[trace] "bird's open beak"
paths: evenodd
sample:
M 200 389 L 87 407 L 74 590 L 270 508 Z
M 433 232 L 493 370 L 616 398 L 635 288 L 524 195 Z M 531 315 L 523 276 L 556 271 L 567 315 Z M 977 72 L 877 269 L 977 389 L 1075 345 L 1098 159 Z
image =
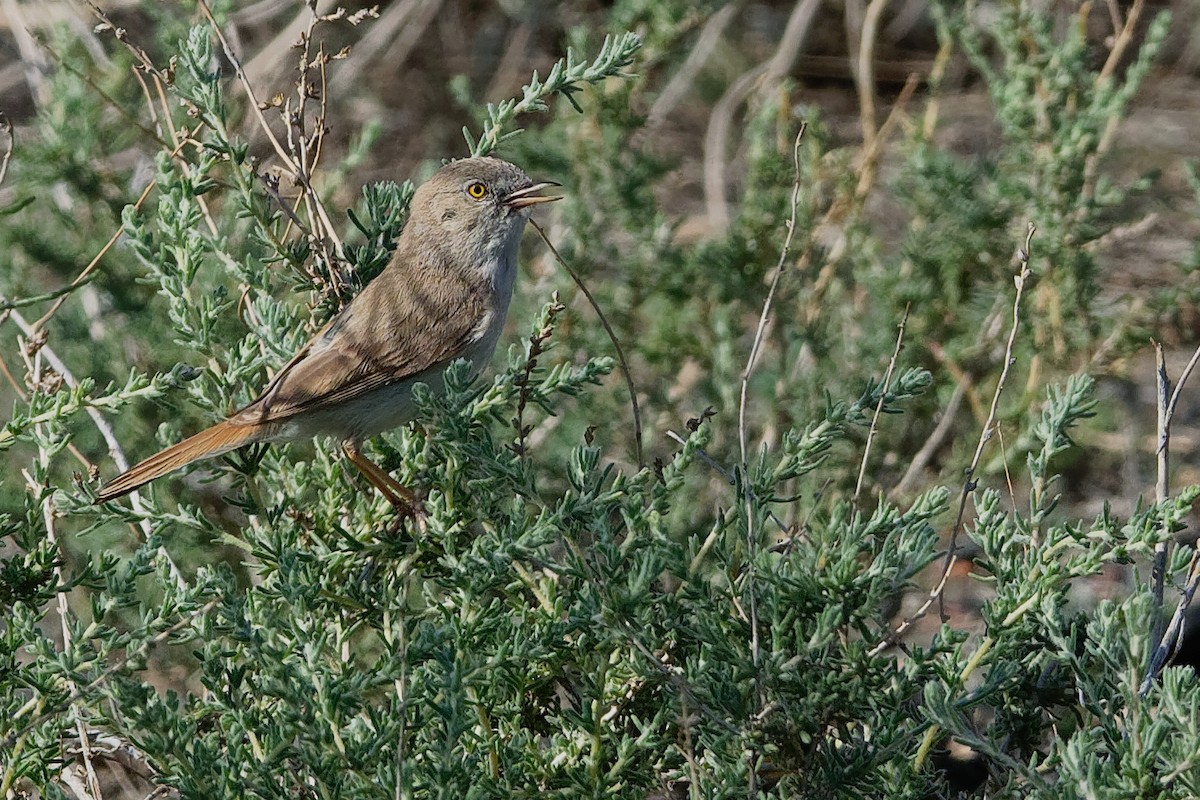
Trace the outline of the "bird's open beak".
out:
M 562 196 L 547 196 L 538 194 L 541 190 L 551 187 L 558 187 L 562 185 L 552 181 L 541 181 L 522 189 L 517 190 L 511 193 L 502 200 L 503 204 L 513 209 L 519 209 L 539 204 L 551 202 L 562 199 Z

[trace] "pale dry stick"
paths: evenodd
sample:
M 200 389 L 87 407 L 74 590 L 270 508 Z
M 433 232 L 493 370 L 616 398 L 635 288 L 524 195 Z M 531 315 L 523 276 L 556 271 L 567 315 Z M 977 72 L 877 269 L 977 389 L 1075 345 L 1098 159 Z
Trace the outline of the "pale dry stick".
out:
M 876 87 L 874 71 L 874 56 L 880 18 L 889 0 L 872 0 L 865 12 L 860 32 L 859 48 L 854 76 L 858 97 L 863 140 L 865 148 L 870 149 L 876 136 Z
M 84 409 L 103 438 L 110 454 L 118 468 L 123 472 L 128 470 L 130 465 L 112 427 L 102 413 L 92 405 L 85 405 Z M 70 370 L 49 344 L 42 344 L 39 351 L 67 386 L 73 389 L 77 388 L 78 382 Z M 149 538 L 153 532 L 148 512 L 138 492 L 134 492 L 130 494 L 132 507 L 142 517 L 138 525 L 144 537 Z M 168 566 L 172 577 L 180 588 L 185 587 L 186 581 L 163 545 L 155 552 Z M 40 330 L 36 325 L 30 325 L 17 310 L 13 310 L 10 315 L 26 336 L 33 340 Z
M 855 488 L 851 501 L 851 507 L 852 511 L 856 509 L 863 484 L 873 442 L 878 430 L 878 421 L 883 409 L 903 344 L 911 304 L 906 304 L 905 310 L 900 323 L 894 350 L 888 364 L 880 397 L 873 414 L 865 445 Z
M 1182 389 L 1200 361 L 1200 346 L 1196 349 L 1181 374 L 1179 380 L 1172 391 L 1167 373 L 1164 352 L 1160 343 L 1155 342 L 1157 409 L 1156 483 L 1155 487 L 1156 503 L 1161 506 L 1167 501 L 1169 493 L 1169 461 L 1170 431 Z M 1163 636 L 1161 618 L 1157 618 L 1152 636 L 1155 646 L 1140 691 L 1144 695 L 1165 661 L 1166 657 L 1176 644 L 1173 637 Z M 1169 550 L 1169 545 L 1165 538 L 1156 545 L 1152 568 L 1151 592 L 1155 608 L 1161 610 L 1164 604 L 1165 580 Z M 1184 594 L 1187 602 L 1181 603 L 1176 613 L 1181 617 L 1191 599 L 1190 594 Z M 1194 575 L 1189 574 L 1189 586 L 1194 580 Z
M 74 795 L 82 800 L 92 800 L 93 794 L 75 774 L 74 774 L 64 758 L 60 763 L 63 765 L 60 771 L 58 778 Z
M 282 163 L 289 173 L 296 177 L 308 197 L 308 201 L 321 221 L 324 232 L 333 244 L 334 254 L 340 258 L 344 252 L 343 244 L 322 202 L 312 185 L 305 170 L 289 154 L 271 129 L 262 111 L 262 107 L 239 59 L 233 52 L 226 37 L 212 14 L 206 0 L 197 0 L 199 7 L 209 22 L 227 58 L 233 67 L 243 89 L 247 96 L 249 107 Z
M 966 472 L 967 478 L 965 482 L 956 523 L 951 535 L 949 547 L 951 554 L 955 549 L 957 536 L 961 530 L 967 498 L 974 489 L 974 476 L 980 462 L 984 448 L 993 435 L 1000 397 L 1005 387 L 1011 366 L 1014 360 L 1012 355 L 1020 319 L 1020 306 L 1027 280 L 1031 274 L 1028 266 L 1030 257 L 1029 250 L 1036 226 L 1029 222 L 1024 247 L 1018 252 L 1019 270 L 1014 280 L 1016 292 L 1013 304 L 1012 321 L 1005 349 L 1003 366 L 973 458 Z M 950 566 L 947 558 L 947 571 Z
M 700 72 L 707 63 L 719 44 L 726 29 L 742 6 L 742 0 L 736 0 L 723 6 L 709 17 L 684 61 L 654 101 L 646 117 L 645 128 L 654 128 L 661 124 L 688 93 Z
M 868 652 L 868 656 L 872 658 L 878 656 L 901 640 L 904 635 L 921 620 L 925 617 L 932 605 L 941 598 L 953 569 L 958 560 L 957 555 L 952 553 L 949 562 L 949 567 L 943 569 L 936 584 L 931 588 L 921 606 L 902 622 L 879 642 Z
M 1185 615 L 1194 599 L 1197 589 L 1200 585 L 1200 549 L 1194 548 L 1188 570 L 1188 577 L 1167 629 L 1152 653 L 1147 673 L 1139 688 L 1139 696 L 1145 697 L 1153 684 L 1154 680 L 1170 658 L 1174 657 L 1183 642 L 1183 626 Z
M 320 104 L 319 113 L 316 120 L 316 130 L 312 135 L 314 139 L 311 161 L 305 167 L 309 174 L 315 172 L 320 161 L 327 130 L 326 122 L 328 107 L 328 78 L 326 68 L 328 61 L 324 51 L 324 42 L 319 48 L 318 62 L 320 70 Z M 335 291 L 339 291 L 345 286 L 341 272 L 326 254 L 326 258 L 330 261 L 329 279 Z M 307 92 L 303 85 L 305 81 L 305 71 L 300 69 L 301 83 L 298 87 L 302 104 L 307 96 Z M 306 38 L 306 44 L 311 41 L 311 35 Z M 303 110 L 300 117 L 301 123 L 303 122 Z M 307 159 L 307 147 L 304 155 Z M 301 142 L 305 141 L 302 135 Z
M 269 176 L 264 173 L 255 176 L 265 192 L 273 199 L 278 207 L 288 219 L 288 225 L 279 240 L 283 242 L 290 233 L 292 225 L 306 236 L 315 238 L 315 232 L 297 214 L 303 199 L 297 197 L 294 202 L 289 203 L 279 190 L 279 181 L 277 176 Z
M 159 773 L 149 762 L 148 756 L 133 745 L 115 735 L 91 728 L 88 732 L 89 746 L 99 762 L 119 767 L 126 777 L 136 777 L 148 783 L 156 783 L 159 778 Z M 177 800 L 180 796 L 178 792 L 166 786 L 159 785 L 150 794 L 143 796 L 140 800 L 153 800 L 168 796 Z M 70 755 L 75 751 L 69 739 L 62 743 L 65 754 Z M 127 781 L 122 781 L 123 787 L 128 794 L 132 788 Z
M 147 72 L 161 74 L 161 70 L 156 66 L 148 53 L 129 38 L 127 29 L 114 23 L 105 10 L 99 6 L 95 0 L 85 0 L 92 13 L 100 22 L 93 30 L 97 32 L 104 31 L 112 31 L 113 37 L 130 52 L 130 53 Z
M 1111 78 L 1134 37 L 1138 23 L 1145 6 L 1145 0 L 1134 0 L 1123 24 L 1119 24 L 1119 14 L 1115 19 L 1113 42 L 1108 56 L 1095 80 L 1097 84 Z M 1098 179 L 1100 158 L 1111 149 L 1119 126 L 1119 114 L 1110 116 L 1093 153 L 1087 157 L 1084 173 L 1084 184 L 1080 194 L 1086 198 L 1093 198 Z M 1075 216 L 1078 221 L 1088 212 L 1085 205 L 1076 212 Z
M 736 79 L 714 106 L 705 135 L 704 146 L 704 189 L 707 219 L 716 233 L 721 235 L 727 230 L 729 223 L 725 169 L 728 161 L 727 150 L 735 113 L 752 93 L 755 87 L 772 87 L 790 71 L 803 47 L 811 26 L 812 19 L 823 0 L 797 0 L 772 57 Z
M 820 0 L 798 0 L 789 16 L 779 43 L 765 68 L 765 83 L 769 85 L 783 78 L 790 72 L 801 52 L 811 28 L 811 23 L 820 4 Z
M 558 264 L 566 270 L 576 285 L 584 295 L 595 312 L 613 345 L 627 385 L 633 414 L 635 446 L 637 462 L 640 469 L 645 466 L 642 444 L 642 427 L 640 409 L 635 385 L 621 344 L 602 309 L 591 292 L 576 271 L 569 266 L 551 242 L 542 228 L 536 221 L 530 219 L 529 221 L 555 258 Z
M 927 86 L 933 88 L 939 87 L 944 76 L 954 50 L 954 37 L 947 37 L 942 41 L 934 58 L 933 64 L 925 81 Z M 922 123 L 922 135 L 927 140 L 932 140 L 935 132 L 940 111 L 941 97 L 940 92 L 932 91 L 929 95 Z
M 259 103 L 244 68 L 205 3 L 201 0 L 200 5 L 207 17 L 220 43 L 227 58 L 233 66 L 249 102 L 252 111 L 283 164 L 283 171 L 288 172 L 302 189 L 301 197 L 297 199 L 297 205 L 303 200 L 311 219 L 314 211 L 321 221 L 322 235 L 317 235 L 318 227 L 315 223 L 307 230 L 295 214 L 279 196 L 265 176 L 255 171 L 255 175 L 275 198 L 280 208 L 309 236 L 313 239 L 327 261 L 333 262 L 341 258 L 343 253 L 342 242 L 310 180 L 304 165 L 298 165 L 283 147 L 269 126 L 262 110 L 270 106 Z M 317 3 L 309 5 L 310 16 L 307 29 L 302 31 L 306 49 L 311 38 L 312 29 L 320 18 Z M 333 253 L 329 252 L 326 242 L 333 243 Z M 147 64 L 157 75 L 158 71 L 152 64 Z M 148 56 L 142 56 L 143 61 L 148 63 Z M 243 186 L 243 191 L 249 191 L 248 186 Z
M 304 170 L 303 185 L 309 188 L 305 198 L 320 199 L 310 181 L 319 164 L 327 129 L 326 120 L 328 94 L 326 67 L 327 59 L 323 42 L 318 49 L 318 62 L 320 73 L 320 104 L 319 111 L 315 120 L 315 129 L 309 137 L 304 136 L 302 129 L 298 139 L 301 165 Z M 335 255 L 342 252 L 339 238 L 321 203 L 317 210 L 320 214 L 325 231 L 335 243 Z M 301 97 L 301 109 L 298 117 L 300 126 L 303 124 L 307 96 L 305 73 L 301 70 L 301 77 L 297 89 Z M 335 283 L 340 283 L 340 272 L 336 267 L 334 260 L 327 255 L 331 268 L 331 273 Z M 310 206 L 314 204 L 311 200 L 305 206 Z M 311 37 L 306 37 L 306 43 L 311 41 Z
M 908 76 L 887 117 L 874 138 L 865 146 L 863 158 L 858 170 L 859 178 L 855 191 L 854 198 L 859 204 L 863 201 L 873 187 L 879 164 L 882 158 L 884 146 L 899 123 L 920 81 L 918 74 L 914 73 Z
M 1156 487 L 1156 501 L 1161 504 L 1166 501 L 1169 491 L 1169 452 L 1170 430 L 1183 388 L 1200 361 L 1200 347 L 1195 351 L 1182 372 L 1178 382 L 1168 397 L 1170 383 L 1166 373 L 1165 359 L 1161 344 L 1156 342 L 1156 371 L 1158 398 L 1158 441 L 1156 450 L 1157 462 Z M 1161 607 L 1162 597 L 1162 573 L 1165 569 L 1165 544 L 1161 544 L 1156 550 L 1156 569 L 1160 574 L 1155 584 L 1155 593 L 1156 601 Z
M 1004 363 L 992 400 L 988 417 L 984 424 L 972 461 L 965 471 L 966 476 L 961 494 L 956 520 L 952 529 L 946 557 L 938 582 L 918 609 L 885 637 L 869 652 L 870 657 L 877 656 L 896 642 L 921 619 L 926 615 L 934 602 L 940 601 L 950 574 L 958 560 L 957 550 L 957 540 L 964 523 L 967 500 L 977 487 L 974 477 L 985 446 L 992 436 L 1000 398 L 1006 383 L 1011 366 L 1014 360 L 1012 354 L 1019 325 L 1021 302 L 1026 284 L 1031 274 L 1029 267 L 1031 241 L 1036 231 L 1036 226 L 1029 222 L 1024 247 L 1018 251 L 1019 268 L 1014 280 L 1016 291 L 1012 307 L 1012 322 L 1005 348 Z
M 807 125 L 802 122 L 793 144 L 793 165 L 794 173 L 785 238 L 768 292 L 763 304 L 749 355 L 742 376 L 739 401 L 738 424 L 739 446 L 746 521 L 746 540 L 745 575 L 749 605 L 749 620 L 751 631 L 751 651 L 755 677 L 757 704 L 760 709 L 764 701 L 761 671 L 761 644 L 754 579 L 755 569 L 754 562 L 758 549 L 756 539 L 758 534 L 754 524 L 754 498 L 750 488 L 746 417 L 749 382 L 757 365 L 762 349 L 774 299 L 785 270 L 795 230 L 801 186 L 800 148 Z M 750 770 L 751 793 L 754 788 L 754 771 Z
M 63 700 L 69 706 L 89 694 L 130 663 L 145 656 L 149 651 L 212 610 L 225 598 L 219 595 L 144 642 L 133 651 L 120 658 L 82 688 L 76 688 Z M 27 704 L 11 716 L 10 722 L 17 723 L 28 711 L 32 711 L 32 717 L 19 728 L 0 741 L 0 751 L 6 751 L 12 744 L 51 714 L 57 713 L 59 709 L 47 709 L 43 704 L 34 709 Z
M 1133 40 L 1140 17 L 1145 7 L 1145 0 L 1134 0 L 1126 17 L 1123 24 L 1120 24 L 1119 11 L 1110 5 L 1110 10 L 1113 14 L 1114 30 L 1114 37 L 1110 52 L 1099 74 L 1098 79 L 1104 79 L 1112 76 L 1124 55 L 1125 51 Z
M 293 217 L 302 209 L 308 224 L 299 226 L 300 230 L 305 231 L 313 243 L 319 247 L 321 224 L 311 203 L 307 202 L 307 192 L 301 191 L 297 195 L 292 205 Z M 297 139 L 296 126 L 288 121 L 296 119 L 298 113 L 292 111 L 291 100 L 287 100 L 280 112 L 287 130 L 286 143 L 288 150 L 298 155 L 298 163 L 302 165 L 306 162 L 307 157 L 303 150 L 303 131 Z M 284 239 L 290 234 L 290 224 L 283 234 Z M 294 177 L 292 182 L 302 185 L 302 181 Z
M 793 181 L 789 205 L 789 217 L 785 224 L 786 234 L 768 291 L 762 307 L 747 362 L 742 374 L 739 404 L 739 451 L 743 469 L 748 465 L 746 419 L 748 384 L 757 364 L 765 338 L 766 329 L 770 320 L 770 314 L 775 296 L 786 268 L 786 263 L 794 236 L 800 195 L 800 146 L 807 126 L 803 121 L 793 143 Z
M 936 427 L 915 457 L 899 483 L 888 494 L 892 498 L 908 490 L 918 474 L 942 445 L 949 434 L 958 411 L 964 399 L 969 399 L 973 414 L 980 422 L 987 417 L 974 391 L 974 377 L 955 363 L 938 343 L 930 343 L 928 346 L 934 356 L 950 373 L 956 383 L 955 391 Z M 997 302 L 981 324 L 975 343 L 978 347 L 990 336 L 994 324 L 999 321 L 1002 308 L 999 302 L 1002 298 L 997 297 Z
M 1114 32 L 1119 31 L 1123 27 L 1118 4 L 1118 0 L 1106 0 L 1106 6 L 1109 13 L 1110 19 Z
M 141 71 L 135 67 L 130 70 L 141 88 L 147 110 L 150 116 L 150 120 L 154 127 L 155 137 L 165 148 L 166 145 L 163 127 L 157 108 L 145 79 Z
M 59 553 L 59 557 L 55 559 L 52 570 L 58 589 L 55 594 L 64 654 L 69 651 L 73 641 L 69 622 L 70 612 L 66 589 L 60 588 L 66 585 L 62 567 L 65 557 L 60 548 L 55 526 L 52 500 L 53 492 L 46 492 L 41 502 L 47 541 L 53 550 Z M 81 745 L 81 754 L 84 765 L 88 788 L 92 797 L 101 798 L 98 776 L 93 764 L 83 711 L 75 701 L 70 706 Z M 38 484 L 28 470 L 23 468 L 21 472 L 31 490 L 35 496 L 47 488 Z M 39 458 L 44 469 L 49 468 L 45 447 L 39 444 Z M 68 690 L 74 693 L 78 687 L 72 678 L 66 678 Z M 34 383 L 40 379 L 40 367 L 35 367 Z M 34 362 L 40 365 L 40 357 Z
M 1083 249 L 1087 252 L 1106 252 L 1112 249 L 1114 245 L 1141 237 L 1154 229 L 1162 219 L 1158 212 L 1151 212 L 1129 224 L 1115 226 L 1100 236 L 1084 244 Z
M 716 235 L 723 235 L 729 226 L 729 217 L 725 171 L 728 160 L 728 144 L 733 128 L 733 117 L 737 110 L 750 95 L 755 84 L 764 72 L 761 66 L 745 73 L 735 80 L 713 107 L 705 134 L 703 168 L 703 183 L 707 223 Z
M 314 32 L 320 18 L 316 13 L 316 8 L 313 4 L 309 9 L 309 23 L 300 38 L 296 86 L 297 109 L 293 112 L 290 99 L 280 111 L 287 134 L 288 151 L 297 156 L 299 168 L 304 171 L 304 180 L 308 178 L 317 163 L 317 159 L 309 160 L 308 139 L 304 130 L 309 95 L 308 72 L 313 63 L 310 59 Z M 310 204 L 304 203 L 311 230 L 319 232 L 320 228 Z M 327 101 L 326 87 L 322 70 L 321 105 L 323 110 Z M 324 42 L 318 46 L 318 62 L 324 57 Z M 324 128 L 323 118 L 317 123 L 318 132 Z
M 1017 501 L 1011 472 L 1007 458 L 1007 451 L 1002 427 L 997 426 L 997 439 L 1010 503 L 1012 507 L 1016 509 Z M 1041 541 L 1041 528 L 1034 528 L 1031 533 L 1030 542 L 1030 548 L 1035 550 L 1039 548 Z M 1038 477 L 1036 490 L 1038 497 L 1034 504 L 1040 504 L 1041 494 L 1047 485 L 1044 477 Z
M 22 468 L 21 472 L 34 498 L 40 497 L 46 538 L 51 548 L 59 555 L 54 561 L 52 570 L 57 588 L 55 594 L 64 654 L 70 651 L 73 642 L 70 623 L 71 612 L 67 596 L 67 582 L 64 577 L 62 565 L 67 561 L 58 541 L 52 499 L 53 493 L 49 488 L 38 483 L 28 469 Z M 35 394 L 40 393 L 43 380 L 43 353 L 41 348 L 34 349 L 35 341 L 29 338 L 23 341 L 18 336 L 18 349 L 24 361 L 32 390 Z M 86 737 L 87 730 L 82 709 L 73 702 L 70 706 L 81 741 L 83 761 L 89 790 L 94 797 L 100 797 L 99 782 L 95 771 Z M 50 458 L 44 443 L 44 425 L 40 424 L 34 426 L 38 435 L 37 460 L 43 470 L 49 472 Z M 75 682 L 68 677 L 66 686 L 73 691 L 76 687 Z

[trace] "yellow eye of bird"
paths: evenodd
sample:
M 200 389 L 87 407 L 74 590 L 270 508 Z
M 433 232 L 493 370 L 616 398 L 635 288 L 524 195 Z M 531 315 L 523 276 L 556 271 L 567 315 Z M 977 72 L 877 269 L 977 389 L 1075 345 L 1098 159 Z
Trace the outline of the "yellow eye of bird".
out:
M 485 184 L 481 182 L 473 182 L 468 186 L 466 191 L 470 197 L 476 200 L 481 200 L 487 195 L 487 188 Z

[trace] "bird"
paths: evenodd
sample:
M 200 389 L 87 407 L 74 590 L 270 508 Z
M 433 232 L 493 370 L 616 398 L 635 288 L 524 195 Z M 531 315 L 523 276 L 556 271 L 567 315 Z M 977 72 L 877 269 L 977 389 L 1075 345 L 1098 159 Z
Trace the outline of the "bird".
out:
M 155 454 L 104 484 L 97 493 L 96 503 L 113 501 L 156 479 L 202 459 L 213 458 L 253 443 L 293 441 L 328 435 L 339 441 L 344 455 L 402 515 L 413 515 L 418 507 L 414 494 L 361 453 L 364 440 L 411 421 L 417 412 L 411 390 L 418 381 L 441 393 L 444 370 L 457 359 L 465 359 L 476 376 L 490 359 L 500 335 L 514 290 L 520 239 L 533 208 L 562 198 L 542 191 L 561 185 L 552 181 L 533 181 L 515 164 L 493 157 L 473 157 L 450 161 L 415 191 L 393 255 L 383 270 L 321 328 L 267 384 L 255 400 L 218 423 Z

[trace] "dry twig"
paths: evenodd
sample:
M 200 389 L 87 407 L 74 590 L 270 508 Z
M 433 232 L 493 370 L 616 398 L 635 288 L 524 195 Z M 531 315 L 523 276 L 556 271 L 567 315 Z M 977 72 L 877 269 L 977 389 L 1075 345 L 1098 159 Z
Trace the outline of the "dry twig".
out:
M 875 408 L 865 444 L 862 458 L 854 492 L 851 502 L 852 508 L 856 508 L 864 481 L 872 444 L 878 430 L 878 421 L 887 398 L 896 364 L 903 345 L 904 337 L 910 308 L 907 304 L 900 324 L 893 354 L 889 360 L 879 400 Z
M 928 613 L 934 602 L 940 601 L 952 570 L 958 560 L 957 551 L 957 540 L 964 523 L 967 501 L 977 486 L 975 476 L 984 448 L 993 435 L 999 400 L 1005 386 L 1013 360 L 1012 354 L 1020 319 L 1020 307 L 1026 284 L 1031 274 L 1029 269 L 1030 247 L 1037 226 L 1030 222 L 1024 245 L 1017 253 L 1019 264 L 1017 274 L 1014 278 L 1016 292 L 1012 307 L 1012 321 L 1005 349 L 1004 364 L 993 397 L 988 417 L 983 426 L 972 461 L 967 468 L 956 519 L 952 529 L 946 557 L 939 579 L 920 607 L 885 637 L 869 653 L 870 657 L 878 655 L 891 646 Z
M 542 228 L 536 221 L 530 220 L 530 223 L 535 229 L 557 261 L 567 272 L 593 308 L 613 345 L 626 382 L 630 397 L 633 416 L 636 459 L 640 469 L 645 466 L 642 442 L 642 427 L 640 409 L 635 384 L 620 342 L 606 316 L 593 295 L 581 278 L 565 261 L 551 242 Z
M 1172 391 L 1167 374 L 1164 353 L 1160 343 L 1155 342 L 1157 404 L 1156 501 L 1160 506 L 1167 501 L 1169 493 L 1169 460 L 1170 430 L 1183 388 L 1200 361 L 1200 346 L 1195 350 Z M 1171 654 L 1180 643 L 1184 615 L 1192 600 L 1200 580 L 1200 549 L 1194 548 L 1186 584 L 1164 635 L 1162 628 L 1161 616 L 1157 616 L 1153 638 L 1156 644 L 1139 691 L 1143 697 Z M 1165 540 L 1171 531 L 1163 531 L 1163 540 L 1156 545 L 1152 568 L 1151 586 L 1152 596 L 1156 609 L 1162 609 L 1164 602 L 1165 580 L 1170 544 Z

